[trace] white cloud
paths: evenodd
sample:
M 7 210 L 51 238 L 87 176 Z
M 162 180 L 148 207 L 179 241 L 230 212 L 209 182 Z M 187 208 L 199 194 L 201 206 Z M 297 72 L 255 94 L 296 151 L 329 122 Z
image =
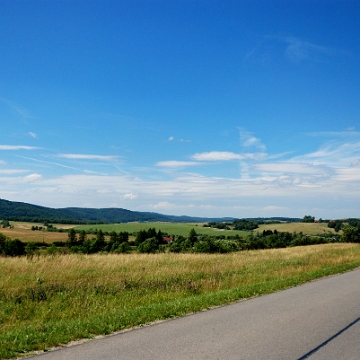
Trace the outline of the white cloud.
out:
M 35 147 L 23 145 L 0 145 L 0 150 L 36 150 L 40 148 L 36 147 Z
M 309 164 L 300 163 L 292 162 L 281 162 L 279 163 L 269 163 L 257 164 L 253 165 L 253 169 L 258 172 L 271 173 L 276 173 L 299 174 L 304 174 L 313 175 L 317 174 L 321 175 L 330 170 L 322 166 L 316 166 Z
M 138 198 L 138 195 L 136 194 L 130 193 L 128 193 L 124 195 L 123 198 L 123 199 L 128 200 L 133 200 Z
M 346 211 L 355 208 L 360 201 L 358 186 L 360 179 L 360 141 L 344 142 L 337 141 L 324 144 L 316 151 L 291 158 L 283 156 L 286 160 L 264 152 L 240 153 L 221 151 L 200 152 L 191 156 L 191 161 L 164 161 L 156 163 L 156 166 L 169 169 L 178 167 L 178 171 L 158 171 L 156 177 L 149 173 L 149 168 L 128 168 L 126 174 L 116 175 L 85 174 L 83 169 L 75 169 L 83 172 L 79 175 L 56 176 L 58 169 L 49 176 L 30 170 L 28 176 L 18 176 L 23 170 L 4 169 L 0 173 L 0 194 L 9 194 L 9 200 L 22 201 L 53 207 L 81 206 L 108 207 L 116 201 L 117 206 L 127 208 L 131 202 L 131 210 L 150 211 L 154 210 L 177 215 L 246 217 L 251 216 L 302 216 L 310 212 L 309 207 L 315 204 L 322 217 L 357 216 Z M 247 146 L 262 147 L 261 141 L 251 134 L 245 132 L 242 143 Z M 61 154 L 67 158 L 105 160 L 102 155 Z M 203 174 L 188 174 L 186 167 L 199 166 L 198 172 Z M 221 162 L 216 168 L 217 173 L 210 173 L 214 167 L 203 165 L 213 161 Z M 33 159 L 37 162 L 65 167 L 59 164 Z M 49 166 L 42 166 L 45 172 Z M 113 161 L 113 157 L 104 157 Z M 221 177 L 214 175 L 221 173 Z M 164 172 L 167 176 L 161 177 Z
M 231 152 L 212 151 L 210 152 L 198 153 L 191 156 L 192 159 L 199 161 L 228 161 L 235 160 L 254 159 L 263 158 L 267 155 L 263 153 L 255 153 L 239 154 Z
M 27 170 L 23 170 L 9 169 L 0 169 L 0 174 L 8 174 L 8 175 L 12 174 L 16 174 L 28 172 Z
M 110 161 L 115 160 L 119 158 L 119 156 L 106 156 L 102 155 L 84 154 L 59 154 L 58 157 L 61 158 L 71 159 L 82 160 L 101 160 Z
M 325 164 L 332 167 L 337 167 L 350 166 L 355 160 L 359 159 L 360 151 L 360 141 L 342 143 L 333 141 L 325 144 L 318 150 L 314 152 L 296 157 L 293 160 L 295 161 L 313 163 L 311 164 Z
M 260 139 L 255 137 L 251 132 L 244 130 L 241 128 L 239 128 L 240 136 L 240 142 L 243 147 L 254 147 L 262 151 L 264 151 L 266 150 L 266 146 L 262 143 Z
M 174 204 L 172 204 L 166 201 L 162 201 L 164 202 L 160 202 L 154 205 L 152 205 L 152 208 L 156 210 L 166 210 L 173 209 L 177 206 Z
M 198 153 L 191 156 L 194 160 L 203 161 L 224 161 L 237 160 L 241 160 L 245 158 L 245 156 L 243 155 L 238 154 L 230 152 L 211 151 L 213 152 L 211 152 Z
M 161 167 L 174 168 L 178 168 L 192 166 L 196 166 L 200 164 L 198 162 L 182 161 L 177 161 L 173 160 L 175 161 L 161 161 L 156 163 L 155 166 Z
M 170 136 L 168 139 L 168 141 L 173 141 L 174 140 L 174 136 Z
M 32 183 L 42 179 L 42 176 L 38 174 L 34 173 L 32 174 L 31 174 L 19 179 L 22 182 L 28 183 Z

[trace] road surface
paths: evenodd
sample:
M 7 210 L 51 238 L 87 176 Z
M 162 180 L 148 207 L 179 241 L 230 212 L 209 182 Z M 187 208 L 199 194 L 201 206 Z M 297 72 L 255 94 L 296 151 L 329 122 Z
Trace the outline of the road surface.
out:
M 82 344 L 64 348 L 32 357 L 33 360 L 108 360 L 112 359 L 127 360 L 150 360 L 219 359 L 254 359 L 258 360 L 265 359 L 295 359 L 299 360 L 308 359 L 312 360 L 316 359 L 337 360 L 360 359 L 360 269 L 340 275 L 333 276 L 279 292 L 198 313 L 181 318 L 162 322 L 145 327 L 94 340 Z

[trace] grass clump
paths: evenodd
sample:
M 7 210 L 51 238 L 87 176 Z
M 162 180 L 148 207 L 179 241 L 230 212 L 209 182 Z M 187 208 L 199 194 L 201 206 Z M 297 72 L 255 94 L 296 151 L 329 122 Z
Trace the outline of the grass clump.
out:
M 2 276 L 0 295 L 0 358 L 5 359 L 67 343 L 73 340 L 92 337 L 99 334 L 105 334 L 162 319 L 174 317 L 246 298 L 276 291 L 324 276 L 352 269 L 360 265 L 360 246 L 355 244 L 328 244 L 312 246 L 267 250 L 237 252 L 228 254 L 166 254 L 90 255 L 39 256 L 31 259 L 21 258 L 0 258 L 0 269 Z

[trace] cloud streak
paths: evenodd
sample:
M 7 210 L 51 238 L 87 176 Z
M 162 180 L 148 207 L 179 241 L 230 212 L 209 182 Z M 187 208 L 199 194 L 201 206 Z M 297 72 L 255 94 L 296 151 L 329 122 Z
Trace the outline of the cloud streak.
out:
M 156 163 L 155 166 L 169 168 L 179 168 L 193 166 L 197 166 L 201 164 L 198 162 L 183 161 L 179 161 L 173 160 L 175 161 L 161 161 Z
M 8 151 L 21 150 L 37 150 L 40 148 L 36 147 L 23 145 L 0 145 L 0 150 Z
M 96 160 L 107 161 L 111 161 L 115 160 L 119 158 L 119 156 L 106 156 L 102 155 L 86 154 L 59 154 L 58 157 L 61 158 L 67 159 L 84 160 Z

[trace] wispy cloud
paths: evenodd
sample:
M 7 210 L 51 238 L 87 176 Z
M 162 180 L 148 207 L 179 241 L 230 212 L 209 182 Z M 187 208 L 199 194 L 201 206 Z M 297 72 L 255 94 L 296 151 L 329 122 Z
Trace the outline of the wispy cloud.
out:
M 29 160 L 43 164 L 53 165 L 64 168 L 75 170 L 80 170 L 80 169 L 73 167 L 58 163 L 49 161 L 41 160 L 33 158 L 21 156 L 18 157 L 28 160 Z
M 197 162 L 183 161 L 177 161 L 173 160 L 175 161 L 161 161 L 156 163 L 155 166 L 161 167 L 174 168 L 179 168 L 183 167 L 196 166 L 201 165 Z
M 18 174 L 28 172 L 28 170 L 8 169 L 0 169 L 0 174 L 8 174 L 6 175 Z
M 212 152 L 197 153 L 191 156 L 192 159 L 199 161 L 225 161 L 238 160 L 242 160 L 248 156 L 246 155 L 238 154 L 231 152 L 211 151 Z
M 360 139 L 339 137 L 336 141 L 326 142 L 315 151 L 296 156 L 279 156 L 256 151 L 265 147 L 260 139 L 251 133 L 243 131 L 241 145 L 255 151 L 247 153 L 240 153 L 228 151 L 218 151 L 200 152 L 189 156 L 189 161 L 159 161 L 154 165 L 167 171 L 160 171 L 154 176 L 149 172 L 149 168 L 127 168 L 127 174 L 104 174 L 94 173 L 57 163 L 20 156 L 25 159 L 76 170 L 82 174 L 68 174 L 57 176 L 58 172 L 53 171 L 48 175 L 32 170 L 22 176 L 19 170 L 10 170 L 1 165 L 0 181 L 4 190 L 0 194 L 11 193 L 11 199 L 37 203 L 36 199 L 42 198 L 42 205 L 72 206 L 70 205 L 104 207 L 112 206 L 125 207 L 131 204 L 131 210 L 152 210 L 180 214 L 202 214 L 232 216 L 261 216 L 267 214 L 291 214 L 287 210 L 287 204 L 291 204 L 292 215 L 302 215 L 308 212 L 309 204 L 316 202 L 317 207 L 322 209 L 321 217 L 340 212 L 342 204 L 344 209 L 349 209 L 349 204 L 360 201 L 358 186 L 360 179 Z M 62 154 L 68 159 L 87 159 L 104 160 L 102 155 Z M 198 166 L 196 174 L 187 172 L 188 168 Z M 336 199 L 341 196 L 341 203 Z M 214 167 L 212 162 L 218 165 Z
M 334 51 L 329 48 L 324 46 L 317 45 L 303 40 L 298 38 L 289 36 L 290 37 L 279 37 L 278 39 L 288 45 L 287 46 L 285 51 L 286 55 L 291 61 L 298 62 L 308 60 L 313 61 L 317 61 L 321 60 L 324 55 L 329 55 Z
M 86 154 L 59 154 L 58 157 L 61 158 L 69 159 L 84 160 L 91 160 L 110 161 L 115 160 L 119 158 L 119 156 L 106 156 L 102 155 Z
M 267 35 L 260 39 L 260 41 L 245 55 L 244 60 L 245 63 L 255 62 L 264 65 L 275 61 L 281 58 L 284 58 L 295 64 L 306 62 L 323 62 L 327 57 L 345 53 L 343 50 L 335 49 L 331 47 L 317 44 L 294 36 Z
M 138 198 L 138 195 L 136 194 L 130 193 L 126 193 L 128 194 L 123 195 L 123 199 L 128 200 L 133 200 Z
M 29 132 L 28 135 L 35 139 L 37 138 L 37 134 L 32 132 Z
M 13 150 L 36 150 L 40 148 L 36 147 L 23 145 L 0 145 L 0 150 L 6 150 L 4 151 Z
M 306 133 L 306 135 L 316 137 L 324 137 L 343 138 L 352 138 L 359 137 L 360 139 L 360 132 L 355 131 L 355 128 L 351 128 L 341 131 L 330 131 L 316 132 L 312 132 Z
M 266 147 L 259 138 L 255 137 L 252 132 L 247 131 L 241 128 L 239 128 L 240 138 L 240 142 L 243 147 L 254 147 L 262 151 L 266 151 Z
M 12 101 L 9 100 L 5 98 L 0 97 L 0 101 L 5 104 L 20 115 L 25 118 L 29 119 L 33 118 L 29 111 Z
M 291 174 L 310 174 L 314 175 L 317 174 L 321 175 L 330 170 L 322 166 L 316 166 L 309 164 L 300 163 L 288 161 L 278 163 L 270 163 L 256 164 L 252 167 L 256 172 L 269 173 L 273 173 L 284 174 L 282 173 Z

